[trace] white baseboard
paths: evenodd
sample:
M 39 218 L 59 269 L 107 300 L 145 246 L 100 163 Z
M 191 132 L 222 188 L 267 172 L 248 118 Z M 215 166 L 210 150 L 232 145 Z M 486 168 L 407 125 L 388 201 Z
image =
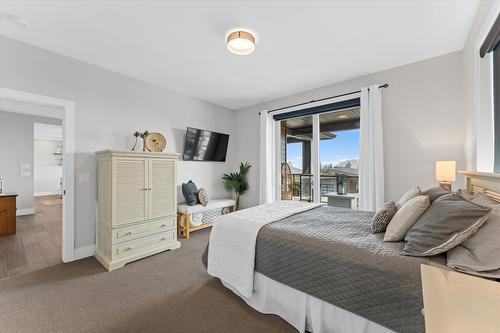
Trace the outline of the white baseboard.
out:
M 30 215 L 35 214 L 35 208 L 26 208 L 24 209 L 17 209 L 16 212 L 16 216 Z
M 34 195 L 35 197 L 40 196 L 46 196 L 59 195 L 62 193 L 59 191 L 54 191 L 52 192 L 35 192 Z
M 96 246 L 94 243 L 93 245 L 83 246 L 85 247 L 76 248 L 74 254 L 74 260 L 77 260 L 82 259 L 88 257 L 95 256 Z

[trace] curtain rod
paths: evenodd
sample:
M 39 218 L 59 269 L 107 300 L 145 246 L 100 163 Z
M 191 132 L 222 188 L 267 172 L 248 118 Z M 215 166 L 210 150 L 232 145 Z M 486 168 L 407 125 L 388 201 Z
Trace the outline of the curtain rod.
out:
M 269 113 L 271 113 L 298 106 L 306 105 L 311 103 L 318 102 L 326 100 L 345 96 L 361 92 L 361 90 L 357 91 L 355 91 L 338 95 L 332 96 L 327 97 L 319 99 L 314 99 L 310 101 L 287 106 L 266 111 Z M 389 87 L 389 84 L 385 83 L 385 84 L 379 86 L 379 88 L 385 88 Z

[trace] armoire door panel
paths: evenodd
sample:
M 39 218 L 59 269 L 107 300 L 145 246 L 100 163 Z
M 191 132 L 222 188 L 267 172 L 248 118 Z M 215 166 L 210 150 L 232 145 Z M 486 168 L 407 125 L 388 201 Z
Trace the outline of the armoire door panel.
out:
M 147 173 L 148 159 L 144 158 L 137 158 L 131 159 L 121 158 L 117 158 L 115 162 L 115 179 L 114 202 L 116 206 L 115 211 L 115 224 L 118 225 L 142 221 L 148 218 L 148 189 L 149 187 Z
M 150 218 L 156 218 L 174 214 L 176 213 L 175 200 L 176 183 L 175 182 L 175 162 L 163 159 L 159 159 L 151 158 L 149 170 L 150 170 L 150 195 L 149 199 L 150 205 Z

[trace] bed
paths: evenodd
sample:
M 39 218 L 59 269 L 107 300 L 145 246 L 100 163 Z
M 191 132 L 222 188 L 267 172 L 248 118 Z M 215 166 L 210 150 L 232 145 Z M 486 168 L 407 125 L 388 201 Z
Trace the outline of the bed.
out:
M 211 275 L 219 277 L 223 284 L 260 312 L 277 314 L 301 332 L 307 331 L 318 332 L 379 333 L 398 332 L 425 332 L 420 267 L 421 263 L 446 268 L 446 256 L 442 254 L 430 257 L 418 257 L 402 256 L 403 242 L 392 243 L 382 242 L 383 234 L 371 234 L 370 222 L 374 213 L 370 212 L 307 204 L 280 202 L 260 206 L 235 213 L 236 217 L 226 217 L 227 223 L 220 221 L 222 225 L 229 225 L 229 231 L 219 233 L 217 223 L 212 233 L 210 242 L 203 256 L 203 261 Z M 246 240 L 233 235 L 244 228 L 254 228 L 255 235 Z M 233 263 L 229 272 L 217 271 L 218 259 L 223 257 L 224 261 Z M 473 187 L 469 179 L 468 187 Z

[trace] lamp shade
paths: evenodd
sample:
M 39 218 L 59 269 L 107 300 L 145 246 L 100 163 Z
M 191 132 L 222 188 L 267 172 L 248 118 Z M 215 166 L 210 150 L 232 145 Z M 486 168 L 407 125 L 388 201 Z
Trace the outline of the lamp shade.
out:
M 456 180 L 456 161 L 436 161 L 436 180 L 444 182 L 452 182 Z
M 249 54 L 253 52 L 255 48 L 255 37 L 251 32 L 245 31 L 240 30 L 238 31 L 234 31 L 230 33 L 227 37 L 227 47 L 229 51 L 235 54 L 240 55 L 245 55 Z

